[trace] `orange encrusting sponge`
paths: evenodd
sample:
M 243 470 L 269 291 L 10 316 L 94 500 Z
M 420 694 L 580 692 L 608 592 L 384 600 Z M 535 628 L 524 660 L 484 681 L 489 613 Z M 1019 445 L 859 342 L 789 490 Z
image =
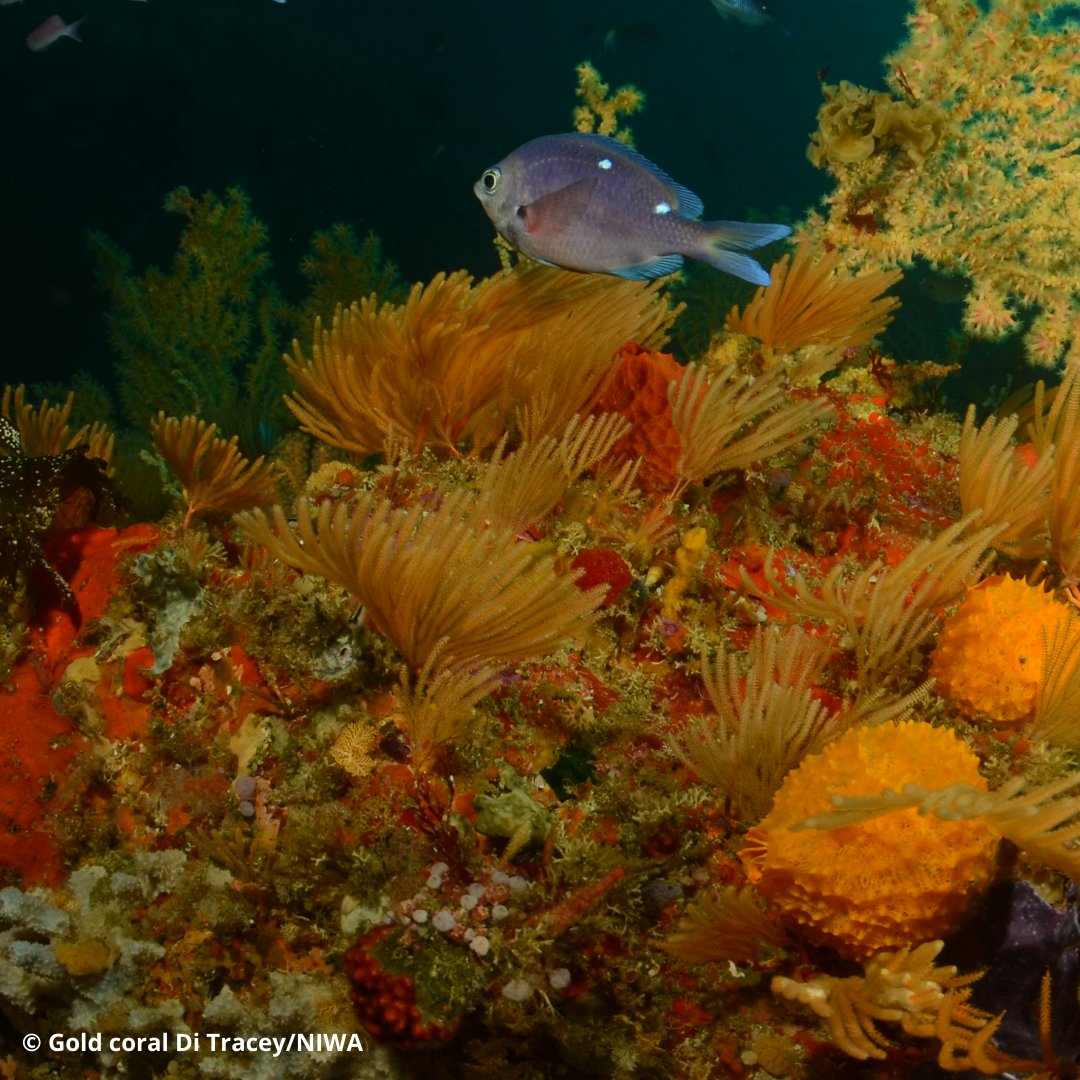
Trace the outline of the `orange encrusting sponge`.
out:
M 999 838 L 980 820 L 944 821 L 932 814 L 921 816 L 915 807 L 883 813 L 840 828 L 804 828 L 792 831 L 792 826 L 835 809 L 830 796 L 880 796 L 887 788 L 897 792 L 908 782 L 936 791 L 961 782 L 986 791 L 975 754 L 951 731 L 915 721 L 851 729 L 788 774 L 768 815 L 749 834 L 750 846 L 741 853 L 755 891 L 776 905 L 785 924 L 804 940 L 831 947 L 845 957 L 861 962 L 881 951 L 899 949 L 943 936 L 958 924 L 973 897 L 991 877 Z
M 1070 621 L 1076 624 L 1076 634 L 1080 637 L 1080 624 L 1070 607 L 1055 600 L 1045 589 L 1005 575 L 990 577 L 969 590 L 962 603 L 940 632 L 930 667 L 937 693 L 955 703 L 970 717 L 986 716 L 1001 725 L 1012 725 L 1030 719 L 1034 712 L 1037 692 L 1044 673 L 1046 642 Z

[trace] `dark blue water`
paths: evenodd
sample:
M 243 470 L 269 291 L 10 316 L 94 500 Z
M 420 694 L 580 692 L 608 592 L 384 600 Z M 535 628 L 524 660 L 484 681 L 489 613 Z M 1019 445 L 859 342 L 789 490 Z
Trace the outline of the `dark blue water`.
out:
M 576 62 L 590 58 L 613 85 L 632 81 L 647 93 L 647 108 L 633 123 L 639 149 L 704 198 L 708 216 L 738 218 L 751 211 L 800 213 L 824 193 L 827 179 L 804 159 L 820 98 L 818 72 L 877 87 L 883 57 L 903 36 L 904 0 L 775 0 L 773 10 L 791 28 L 790 36 L 720 18 L 708 0 L 582 0 L 541 5 L 325 0 L 29 0 L 0 9 L 0 79 L 4 117 L 0 183 L 4 268 L 0 310 L 5 336 L 0 381 L 62 379 L 82 368 L 106 378 L 112 363 L 85 243 L 86 228 L 102 229 L 134 257 L 135 268 L 170 259 L 181 222 L 160 210 L 164 193 L 183 183 L 197 193 L 240 184 L 271 231 L 275 278 L 289 294 L 301 291 L 295 269 L 312 231 L 342 220 L 382 236 L 385 252 L 411 281 L 463 266 L 481 274 L 495 268 L 491 228 L 470 189 L 482 169 L 528 138 L 570 128 Z M 40 54 L 27 50 L 24 35 L 54 11 L 69 21 L 86 14 L 82 44 L 62 39 Z

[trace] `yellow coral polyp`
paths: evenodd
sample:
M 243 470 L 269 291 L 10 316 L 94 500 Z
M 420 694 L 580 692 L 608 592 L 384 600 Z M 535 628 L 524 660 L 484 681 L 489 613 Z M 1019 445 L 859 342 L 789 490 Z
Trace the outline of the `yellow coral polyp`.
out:
M 750 846 L 741 853 L 756 891 L 775 905 L 788 928 L 809 942 L 833 948 L 842 955 L 861 962 L 882 951 L 899 949 L 948 934 L 963 916 L 972 898 L 991 878 L 999 838 L 981 819 L 948 821 L 907 808 L 838 828 L 798 828 L 805 820 L 834 810 L 831 796 L 880 796 L 885 789 L 897 791 L 910 782 L 934 791 L 961 782 L 985 792 L 975 753 L 952 732 L 917 720 L 851 729 L 789 773 L 775 798 L 772 810 L 749 835 Z
M 988 717 L 1001 726 L 1022 723 L 1032 717 L 1045 667 L 1046 644 L 1058 630 L 1067 631 L 1070 622 L 1075 625 L 1075 635 L 1080 637 L 1080 622 L 1070 607 L 1055 600 L 1046 589 L 1005 575 L 990 577 L 968 591 L 962 604 L 941 630 L 931 663 L 931 673 L 936 681 L 936 691 L 972 717 Z

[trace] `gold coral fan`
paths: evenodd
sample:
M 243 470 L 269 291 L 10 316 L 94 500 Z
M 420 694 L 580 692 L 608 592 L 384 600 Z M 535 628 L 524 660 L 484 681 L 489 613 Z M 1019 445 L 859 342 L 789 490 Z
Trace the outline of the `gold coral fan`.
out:
M 811 686 L 827 660 L 827 645 L 797 629 L 785 632 L 757 629 L 748 648 L 749 671 L 744 675 L 737 656 L 730 654 L 702 662 L 702 679 L 716 714 L 695 718 L 673 747 L 682 760 L 729 801 L 736 816 L 749 821 L 758 820 L 769 811 L 775 794 L 785 776 L 809 753 L 818 751 L 838 725 L 823 705 L 813 697 Z
M 287 364 L 298 387 L 286 402 L 305 430 L 331 445 L 363 455 L 380 451 L 391 431 L 415 449 L 426 445 L 451 449 L 491 447 L 507 431 L 516 410 L 528 406 L 534 419 L 530 439 L 561 431 L 575 413 L 586 413 L 596 403 L 615 367 L 615 353 L 628 339 L 659 345 L 674 316 L 655 283 L 626 282 L 603 275 L 582 275 L 537 265 L 520 265 L 475 284 L 465 272 L 436 276 L 428 285 L 414 287 L 404 305 L 381 304 L 371 296 L 338 313 L 328 330 L 317 321 L 310 360 L 296 343 Z
M 237 511 L 271 504 L 276 501 L 275 470 L 262 456 L 250 463 L 237 449 L 238 435 L 226 440 L 215 436 L 217 426 L 191 416 L 178 419 L 159 412 L 151 425 L 151 435 L 156 448 L 182 485 L 186 509 L 183 524 L 187 526 L 194 514 L 202 512 L 233 513 Z
M 577 81 L 576 95 L 583 103 L 574 109 L 574 127 L 576 131 L 611 136 L 633 147 L 633 136 L 628 126 L 620 127 L 620 117 L 633 115 L 644 106 L 645 96 L 642 91 L 631 85 L 623 85 L 612 94 L 609 85 L 603 82 L 597 69 L 587 60 L 576 67 Z
M 110 463 L 116 437 L 101 423 L 86 424 L 73 434 L 68 423 L 74 402 L 74 393 L 70 391 L 63 404 L 53 404 L 46 400 L 37 408 L 26 402 L 24 385 L 13 387 L 5 385 L 0 403 L 0 414 L 17 428 L 24 453 L 30 456 L 56 455 L 85 443 L 88 447 L 88 456 Z
M 709 379 L 701 365 L 689 365 L 683 378 L 669 386 L 673 426 L 678 436 L 681 451 L 677 466 L 681 487 L 701 482 L 717 472 L 744 468 L 778 453 L 803 437 L 814 424 L 829 413 L 820 401 L 793 399 L 788 392 L 788 373 L 778 365 L 755 378 L 744 374 L 732 363 Z
M 733 306 L 725 322 L 725 330 L 752 336 L 762 343 L 762 361 L 766 369 L 775 363 L 780 355 L 811 345 L 833 349 L 863 345 L 884 331 L 900 302 L 894 297 L 880 295 L 901 279 L 901 271 L 873 269 L 857 276 L 842 268 L 839 251 L 821 252 L 815 260 L 812 242 L 803 237 L 797 244 L 793 257 L 785 254 L 770 268 L 771 285 L 760 287 L 741 313 Z
M 437 670 L 539 656 L 557 650 L 566 638 L 586 629 L 605 591 L 602 587 L 582 593 L 569 578 L 556 575 L 553 555 L 539 553 L 532 544 L 517 542 L 509 529 L 486 528 L 482 517 L 469 503 L 471 496 L 463 490 L 447 495 L 438 510 L 398 509 L 370 494 L 361 495 L 353 507 L 323 503 L 315 515 L 305 499 L 298 502 L 295 532 L 278 506 L 269 519 L 260 512 L 242 515 L 239 522 L 246 533 L 283 561 L 340 585 L 362 602 L 377 627 L 388 637 L 416 672 L 438 655 Z
M 924 258 L 937 271 L 969 277 L 973 284 L 966 300 L 965 326 L 974 336 L 999 337 L 1026 323 L 1025 346 L 1030 362 L 1054 367 L 1076 331 L 1080 297 L 1074 258 L 1080 240 L 1080 138 L 1080 68 L 1076 63 L 1076 39 L 1066 0 L 990 0 L 982 4 L 917 0 L 908 21 L 910 37 L 886 62 L 887 80 L 896 99 L 937 110 L 921 124 L 928 144 L 921 159 L 877 149 L 859 161 L 823 160 L 836 180 L 827 222 L 812 214 L 808 230 L 839 250 L 848 264 L 890 265 Z M 1019 305 L 1037 310 L 1030 322 L 1016 318 Z

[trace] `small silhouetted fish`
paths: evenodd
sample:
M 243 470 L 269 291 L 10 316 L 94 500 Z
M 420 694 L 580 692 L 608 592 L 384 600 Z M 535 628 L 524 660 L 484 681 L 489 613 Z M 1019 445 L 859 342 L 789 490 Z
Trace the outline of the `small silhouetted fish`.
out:
M 710 0 L 714 7 L 721 16 L 734 18 L 748 26 L 759 26 L 774 25 L 787 35 L 789 31 L 757 0 Z
M 761 286 L 770 283 L 768 272 L 746 252 L 791 234 L 788 225 L 698 220 L 704 209 L 701 200 L 636 151 L 609 137 L 577 133 L 542 137 L 528 142 L 482 174 L 473 189 L 498 232 L 515 248 L 530 258 L 574 271 L 607 273 L 633 279 L 651 279 L 677 271 L 686 255 Z
M 62 37 L 68 37 L 76 41 L 81 41 L 78 29 L 81 23 L 85 20 L 85 16 L 69 24 L 65 23 L 59 15 L 52 15 L 46 19 L 38 26 L 28 34 L 26 39 L 28 47 L 33 51 L 42 51 Z

